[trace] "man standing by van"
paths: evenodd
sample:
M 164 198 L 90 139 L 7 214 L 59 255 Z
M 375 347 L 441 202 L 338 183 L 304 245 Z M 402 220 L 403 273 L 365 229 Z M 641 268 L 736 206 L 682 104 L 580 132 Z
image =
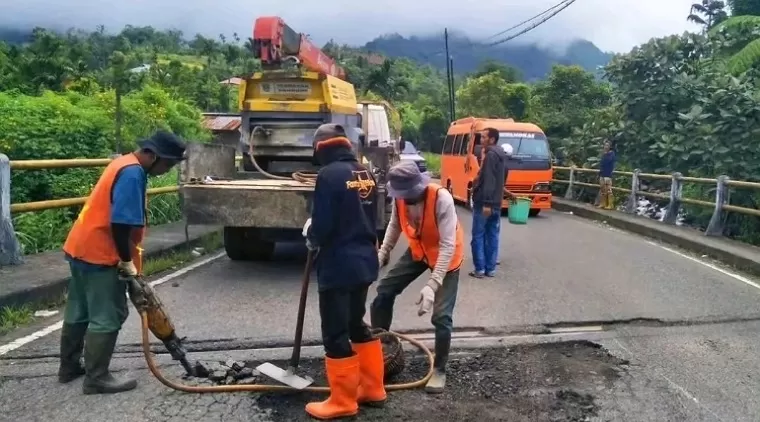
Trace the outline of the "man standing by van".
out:
M 485 151 L 485 155 L 478 175 L 475 180 L 472 193 L 473 207 L 472 237 L 471 244 L 474 266 L 474 270 L 468 274 L 474 278 L 494 277 L 498 254 L 498 246 L 500 229 L 501 207 L 504 194 L 507 152 L 498 145 L 499 131 L 493 128 L 488 128 L 481 135 Z

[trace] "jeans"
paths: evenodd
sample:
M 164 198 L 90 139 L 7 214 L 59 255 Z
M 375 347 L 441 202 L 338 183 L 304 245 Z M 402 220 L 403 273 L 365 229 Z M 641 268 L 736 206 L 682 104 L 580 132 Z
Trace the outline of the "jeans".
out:
M 393 266 L 386 276 L 379 281 L 377 289 L 377 296 L 371 304 L 371 321 L 373 327 L 389 330 L 392 322 L 395 299 L 416 279 L 429 268 L 425 262 L 413 261 L 411 253 L 408 249 L 397 263 Z M 448 358 L 453 327 L 453 314 L 458 290 L 459 274 L 459 269 L 447 273 L 443 280 L 443 284 L 436 293 L 431 318 L 431 322 L 435 329 L 435 368 L 444 371 Z
M 320 312 L 322 337 L 326 356 L 332 359 L 340 359 L 354 356 L 350 342 L 361 343 L 371 341 L 373 337 L 368 327 L 363 321 L 366 311 L 366 304 L 367 294 L 370 284 L 363 284 L 345 287 L 334 287 L 319 291 L 319 308 Z
M 483 205 L 476 204 L 473 209 L 472 216 L 472 236 L 471 245 L 475 272 L 482 274 L 494 274 L 499 251 L 500 226 L 501 216 L 500 209 L 494 209 L 491 215 L 488 217 L 483 216 Z

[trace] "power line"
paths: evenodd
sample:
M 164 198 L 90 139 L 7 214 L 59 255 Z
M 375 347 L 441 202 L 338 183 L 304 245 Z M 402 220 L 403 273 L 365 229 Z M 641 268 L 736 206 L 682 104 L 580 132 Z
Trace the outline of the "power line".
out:
M 534 29 L 549 20 L 568 7 L 573 4 L 576 0 L 563 0 L 553 6 L 513 26 L 488 37 L 484 40 L 495 38 L 534 20 L 541 18 L 528 27 L 522 30 L 517 33 L 492 42 L 475 42 L 468 40 L 466 43 L 455 46 L 453 45 L 449 48 L 461 47 L 459 48 L 486 47 L 491 47 L 505 43 L 522 35 Z M 445 50 L 440 50 L 429 54 L 425 54 L 426 58 L 431 58 L 445 52 Z
M 506 33 L 523 25 L 524 24 L 534 20 L 544 15 L 561 6 L 569 0 L 562 0 L 560 3 L 556 4 L 548 9 L 544 10 L 544 11 L 525 20 L 513 26 L 495 34 L 488 37 L 485 39 L 490 39 L 495 38 Z
M 562 6 L 555 10 L 551 13 L 523 30 L 513 35 L 504 38 L 497 41 L 486 44 L 485 47 L 490 47 L 498 45 L 505 43 L 526 33 L 534 29 L 547 21 L 574 3 L 577 0 L 566 0 Z

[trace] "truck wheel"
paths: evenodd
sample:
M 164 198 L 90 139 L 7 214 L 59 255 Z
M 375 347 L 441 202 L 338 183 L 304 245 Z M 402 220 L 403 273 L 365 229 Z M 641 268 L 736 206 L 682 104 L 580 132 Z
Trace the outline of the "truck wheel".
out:
M 242 227 L 224 227 L 224 245 L 227 256 L 234 261 L 265 261 L 271 259 L 275 248 L 275 243 L 261 239 L 255 229 Z
M 530 209 L 529 211 L 529 215 L 530 217 L 534 217 L 538 216 L 541 210 L 539 209 Z

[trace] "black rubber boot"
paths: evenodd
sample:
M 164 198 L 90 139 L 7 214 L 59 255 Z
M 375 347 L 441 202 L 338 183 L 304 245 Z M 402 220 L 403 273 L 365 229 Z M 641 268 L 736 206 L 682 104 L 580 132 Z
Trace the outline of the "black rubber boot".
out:
M 451 335 L 437 335 L 435 339 L 434 371 L 432 376 L 426 385 L 425 390 L 431 394 L 439 394 L 443 392 L 446 382 L 446 367 L 450 351 Z
M 133 379 L 129 379 L 121 380 L 114 377 L 109 371 L 109 367 L 118 335 L 118 331 L 110 333 L 99 333 L 87 332 L 85 342 L 85 364 L 86 372 L 83 384 L 83 394 L 112 394 L 131 390 L 136 388 L 137 382 Z
M 85 336 L 88 324 L 86 323 L 68 324 L 64 323 L 61 331 L 60 350 L 60 364 L 58 374 L 58 379 L 60 383 L 67 383 L 72 381 L 85 374 L 85 369 L 81 362 Z

